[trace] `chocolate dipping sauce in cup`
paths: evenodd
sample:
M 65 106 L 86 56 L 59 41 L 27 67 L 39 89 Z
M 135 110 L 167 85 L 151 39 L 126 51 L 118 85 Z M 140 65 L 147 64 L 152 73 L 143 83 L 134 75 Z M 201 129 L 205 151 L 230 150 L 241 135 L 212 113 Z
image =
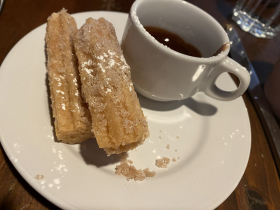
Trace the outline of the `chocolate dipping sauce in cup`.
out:
M 136 91 L 148 98 L 159 101 L 168 101 L 185 99 L 192 96 L 198 92 L 203 92 L 207 95 L 213 98 L 224 101 L 233 100 L 242 95 L 248 87 L 250 80 L 250 76 L 247 70 L 231 59 L 227 56 L 229 52 L 229 40 L 227 34 L 219 23 L 212 17 L 202 10 L 191 4 L 180 0 L 138 0 L 133 3 L 126 26 L 122 40 L 122 48 L 126 59 L 131 68 L 131 72 L 132 78 Z M 165 46 L 159 42 L 144 29 L 148 26 L 163 29 L 180 37 L 187 43 L 197 48 L 202 55 L 202 58 L 189 56 L 175 51 Z M 225 72 L 229 72 L 237 76 L 240 81 L 239 87 L 233 91 L 225 91 L 217 87 L 215 83 L 220 74 Z M 218 55 L 214 56 L 218 49 L 224 49 Z

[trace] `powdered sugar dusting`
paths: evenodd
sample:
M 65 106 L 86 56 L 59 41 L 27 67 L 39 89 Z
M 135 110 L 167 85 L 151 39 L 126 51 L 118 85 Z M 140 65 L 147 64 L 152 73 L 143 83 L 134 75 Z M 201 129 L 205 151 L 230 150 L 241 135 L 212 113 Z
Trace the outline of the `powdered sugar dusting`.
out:
M 108 154 L 119 153 L 134 148 L 143 142 L 148 135 L 148 127 L 132 84 L 130 72 L 130 68 L 127 64 L 121 50 L 112 24 L 108 22 L 103 18 L 96 20 L 89 18 L 77 33 L 75 44 L 76 54 L 78 58 L 80 66 L 80 73 L 83 95 L 89 107 L 92 118 L 92 128 L 99 146 L 105 150 Z M 129 105 L 134 103 L 134 106 Z M 114 118 L 112 121 L 110 118 Z

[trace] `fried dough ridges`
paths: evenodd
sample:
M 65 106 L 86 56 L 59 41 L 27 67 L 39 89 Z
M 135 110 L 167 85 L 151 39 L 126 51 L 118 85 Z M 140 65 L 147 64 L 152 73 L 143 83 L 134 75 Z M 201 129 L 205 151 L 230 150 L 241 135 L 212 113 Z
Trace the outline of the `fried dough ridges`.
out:
M 48 61 L 47 62 L 47 66 L 51 96 L 52 106 L 56 135 L 58 140 L 70 144 L 79 143 L 94 136 L 91 130 L 91 119 L 89 111 L 81 96 L 80 83 L 78 72 L 78 62 L 74 51 L 73 38 L 77 32 L 76 20 L 67 13 L 65 9 L 63 9 L 58 13 L 54 13 L 48 18 L 47 25 L 46 41 Z
M 104 149 L 108 155 L 121 153 L 127 151 L 136 147 L 144 141 L 149 135 L 148 126 L 132 83 L 130 73 L 130 68 L 126 63 L 119 45 L 113 25 L 103 18 L 96 20 L 89 18 L 78 32 L 74 41 L 76 54 L 79 61 L 79 69 L 82 86 L 82 91 L 89 108 L 92 118 L 92 128 L 99 147 Z

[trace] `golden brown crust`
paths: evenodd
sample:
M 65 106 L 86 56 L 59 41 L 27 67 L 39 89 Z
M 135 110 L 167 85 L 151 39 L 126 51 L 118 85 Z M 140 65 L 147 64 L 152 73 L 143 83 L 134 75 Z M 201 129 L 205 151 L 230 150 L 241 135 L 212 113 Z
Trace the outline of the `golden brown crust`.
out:
M 53 116 L 55 119 L 55 130 L 58 140 L 70 144 L 79 143 L 94 136 L 91 130 L 91 118 L 88 109 L 81 96 L 80 83 L 78 72 L 78 65 L 76 56 L 74 52 L 73 39 L 77 32 L 77 28 L 75 20 L 63 9 L 58 13 L 54 13 L 48 18 L 47 27 L 46 39 L 48 60 L 47 65 L 53 112 Z
M 85 99 L 88 104 L 92 118 L 92 128 L 100 148 L 104 148 L 108 154 L 120 153 L 134 148 L 143 143 L 144 139 L 149 136 L 148 126 L 132 84 L 130 73 L 130 68 L 126 63 L 119 45 L 113 25 L 103 18 L 95 20 L 90 17 L 78 32 L 75 41 L 75 49 L 79 62 L 79 69 L 82 85 L 82 89 Z

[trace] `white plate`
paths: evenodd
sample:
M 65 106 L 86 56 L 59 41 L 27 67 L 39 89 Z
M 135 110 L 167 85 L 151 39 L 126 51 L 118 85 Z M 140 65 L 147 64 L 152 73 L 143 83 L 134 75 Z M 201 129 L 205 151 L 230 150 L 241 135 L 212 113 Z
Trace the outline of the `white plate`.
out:
M 209 209 L 215 208 L 225 200 L 235 188 L 239 182 L 245 170 L 249 156 L 251 140 L 250 126 L 247 111 L 242 98 L 229 102 L 218 101 L 199 93 L 192 98 L 179 102 L 162 103 L 154 102 L 139 96 L 144 112 L 148 119 L 151 135 L 142 146 L 130 152 L 130 159 L 134 161 L 136 168 L 149 168 L 156 171 L 157 175 L 153 178 L 148 178 L 142 182 L 126 181 L 125 177 L 114 174 L 114 169 L 117 163 L 113 157 L 108 158 L 102 150 L 98 148 L 94 140 L 89 140 L 82 144 L 73 146 L 54 142 L 50 115 L 46 82 L 46 73 L 44 45 L 46 23 L 31 32 L 18 42 L 5 59 L 0 69 L 0 132 L 2 145 L 9 158 L 15 167 L 30 185 L 46 198 L 61 208 L 66 209 Z M 113 23 L 120 41 L 126 22 L 127 14 L 111 12 L 88 12 L 73 15 L 79 27 L 84 23 L 86 18 L 91 17 L 95 18 L 104 17 Z M 170 163 L 167 170 L 155 167 L 155 159 L 159 156 L 165 156 L 171 158 L 181 158 L 177 161 Z M 226 89 L 234 89 L 235 85 L 228 75 L 224 74 L 218 79 L 218 85 Z M 34 178 L 37 174 L 45 176 L 40 181 Z M 166 144 L 170 144 L 170 149 L 165 148 Z

